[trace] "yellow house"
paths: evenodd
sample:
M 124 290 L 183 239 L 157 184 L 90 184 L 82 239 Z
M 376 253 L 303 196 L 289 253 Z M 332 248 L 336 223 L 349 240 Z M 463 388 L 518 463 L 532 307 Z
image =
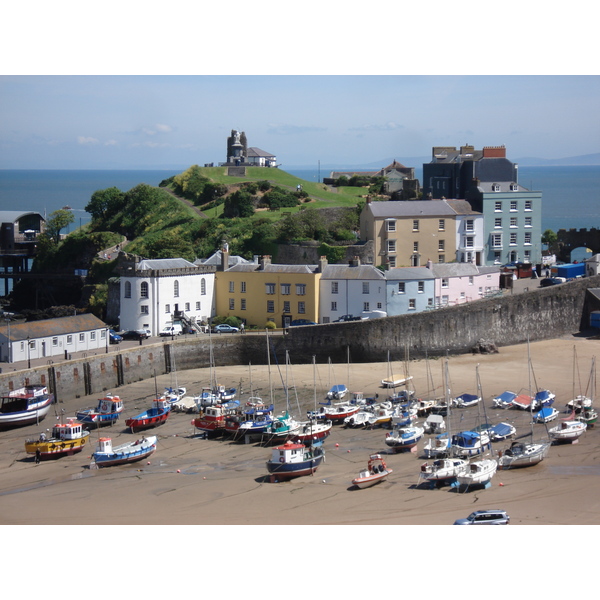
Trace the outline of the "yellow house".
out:
M 215 282 L 216 312 L 218 316 L 234 316 L 243 319 L 248 326 L 264 327 L 268 321 L 273 321 L 278 328 L 289 326 L 293 320 L 304 319 L 318 323 L 319 293 L 319 284 L 323 268 L 328 264 L 323 256 L 318 265 L 287 265 L 271 264 L 271 256 L 262 256 L 258 263 L 239 264 L 216 271 Z M 225 257 L 222 266 L 227 265 Z
M 384 265 L 390 268 L 425 265 L 429 259 L 436 263 L 452 262 L 456 256 L 456 212 L 443 200 L 428 200 L 424 201 L 389 201 L 367 202 L 360 216 L 360 232 L 362 240 L 374 240 L 374 266 Z

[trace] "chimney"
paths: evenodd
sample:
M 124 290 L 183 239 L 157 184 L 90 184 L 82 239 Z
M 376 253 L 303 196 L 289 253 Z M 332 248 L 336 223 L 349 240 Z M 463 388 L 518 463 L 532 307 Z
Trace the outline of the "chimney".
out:
M 271 264 L 271 256 L 269 255 L 263 255 L 260 260 L 260 270 L 264 270 L 267 266 Z
M 227 270 L 229 266 L 229 253 L 228 244 L 224 243 L 221 250 L 221 263 L 220 270 L 223 271 Z
M 428 259 L 426 265 L 427 268 L 431 270 L 433 265 L 433 263 L 431 259 Z
M 324 269 L 328 264 L 327 257 L 325 256 L 320 256 L 318 265 L 317 272 L 322 273 Z
M 352 267 L 360 266 L 361 262 L 360 258 L 359 256 L 355 256 L 350 260 L 349 261 L 349 266 Z

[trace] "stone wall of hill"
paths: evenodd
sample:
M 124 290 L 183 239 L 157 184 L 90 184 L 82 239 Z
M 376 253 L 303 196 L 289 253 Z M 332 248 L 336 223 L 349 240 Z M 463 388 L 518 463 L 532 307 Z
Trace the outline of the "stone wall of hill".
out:
M 284 363 L 286 349 L 294 364 L 310 363 L 314 355 L 318 363 L 328 361 L 345 363 L 349 355 L 351 362 L 386 361 L 389 353 L 392 360 L 402 360 L 406 349 L 411 359 L 472 352 L 482 341 L 501 350 L 502 346 L 558 337 L 588 329 L 590 311 L 599 309 L 597 296 L 587 292 L 588 288 L 600 288 L 600 275 L 561 285 L 422 313 L 364 321 L 291 328 L 284 334 L 213 335 L 186 336 L 181 339 L 142 345 L 116 353 L 103 354 L 57 363 L 34 369 L 0 373 L 0 385 L 3 392 L 29 384 L 48 384 L 59 400 L 98 395 L 108 390 L 117 393 L 120 386 L 175 371 L 209 367 L 211 341 L 216 366 L 235 364 L 267 364 L 267 343 L 269 343 L 271 364 Z M 95 402 L 87 398 L 81 406 Z

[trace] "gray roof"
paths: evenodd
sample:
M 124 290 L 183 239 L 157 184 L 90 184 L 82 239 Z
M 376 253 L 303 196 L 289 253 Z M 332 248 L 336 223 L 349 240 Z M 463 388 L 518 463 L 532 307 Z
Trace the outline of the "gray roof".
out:
M 327 265 L 323 270 L 321 279 L 358 280 L 385 279 L 385 276 L 381 270 L 372 265 L 360 265 L 356 266 L 342 265 Z
M 0 211 L 0 223 L 13 223 L 25 216 L 32 215 L 37 215 L 43 220 L 45 220 L 43 216 L 39 212 L 35 211 Z
M 420 201 L 390 201 L 372 202 L 366 205 L 371 211 L 375 218 L 394 218 L 437 217 L 441 216 L 446 217 L 456 217 L 455 211 L 443 200 L 422 200 Z
M 206 259 L 198 259 L 194 261 L 194 265 L 212 265 L 220 267 L 222 260 L 222 251 L 218 250 L 212 255 Z M 257 264 L 256 261 L 250 261 L 243 258 L 239 256 L 231 256 L 231 254 L 228 258 L 228 266 L 233 266 L 237 264 Z
M 106 324 L 94 315 L 90 314 L 83 314 L 66 317 L 26 322 L 10 326 L 10 339 L 13 341 L 22 341 L 28 338 L 33 339 L 38 339 L 44 337 L 72 334 L 106 328 Z
M 385 278 L 388 280 L 431 280 L 435 279 L 435 276 L 429 268 L 425 267 L 399 267 L 395 268 L 392 268 L 386 271 Z
M 143 270 L 165 270 L 187 268 L 196 268 L 197 266 L 182 258 L 171 258 L 169 259 L 144 259 L 136 266 L 136 270 L 140 271 Z
M 457 215 L 482 215 L 482 213 L 474 210 L 471 205 L 467 200 L 459 199 L 448 199 L 444 201 L 454 210 Z
M 453 277 L 472 276 L 480 274 L 480 272 L 477 266 L 471 263 L 434 263 L 431 267 L 432 272 L 436 278 L 447 277 Z
M 515 190 L 511 189 L 511 186 L 517 185 L 517 192 L 530 191 L 528 189 L 513 181 L 488 181 L 484 182 L 479 182 L 477 187 L 481 192 L 488 193 L 498 192 L 491 187 L 495 185 L 500 187 L 499 191 L 504 193 L 511 192 L 515 192 Z
M 265 265 L 264 269 L 261 269 L 261 265 L 256 263 L 250 263 L 248 264 L 238 264 L 227 269 L 227 272 L 256 272 L 258 271 L 268 273 L 295 273 L 293 274 L 313 273 L 317 272 L 319 265 L 295 265 L 273 264 Z
M 271 153 L 264 151 L 259 148 L 255 147 L 249 147 L 247 150 L 247 157 L 257 157 L 276 158 L 274 157 L 276 156 Z

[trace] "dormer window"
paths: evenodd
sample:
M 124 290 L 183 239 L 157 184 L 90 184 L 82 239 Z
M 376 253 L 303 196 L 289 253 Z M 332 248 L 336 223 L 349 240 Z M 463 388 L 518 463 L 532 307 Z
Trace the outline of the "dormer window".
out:
M 511 183 L 510 186 L 510 190 L 513 191 L 518 191 L 518 184 L 514 183 Z
M 491 187 L 492 191 L 495 192 L 500 192 L 500 185 L 496 183 L 493 183 Z

